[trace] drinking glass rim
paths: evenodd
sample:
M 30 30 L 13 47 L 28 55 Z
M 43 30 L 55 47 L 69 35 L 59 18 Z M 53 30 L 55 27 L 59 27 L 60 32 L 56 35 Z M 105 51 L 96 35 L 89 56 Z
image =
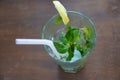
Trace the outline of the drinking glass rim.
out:
M 93 22 L 89 17 L 84 14 L 80 12 L 74 11 L 67 11 L 67 13 L 76 14 L 79 16 L 82 16 L 86 21 L 90 22 L 90 24 L 93 28 L 93 32 L 95 33 L 94 36 L 95 43 L 93 48 L 92 48 L 90 52 L 88 52 L 85 56 L 80 59 L 76 60 L 78 61 L 86 58 L 93 50 L 96 44 L 96 31 L 95 26 Z M 50 18 L 49 19 L 43 27 L 42 32 L 42 38 L 44 38 L 44 33 L 47 26 L 50 22 L 52 20 L 57 16 L 60 14 L 58 13 L 56 14 L 55 14 Z M 68 63 L 69 63 L 69 62 L 68 61 Z

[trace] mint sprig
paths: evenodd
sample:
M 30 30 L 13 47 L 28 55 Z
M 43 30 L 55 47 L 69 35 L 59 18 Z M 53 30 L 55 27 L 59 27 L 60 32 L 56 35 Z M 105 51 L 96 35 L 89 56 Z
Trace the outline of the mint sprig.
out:
M 56 42 L 56 41 L 53 42 L 55 47 L 60 54 L 66 54 L 64 53 L 68 52 L 68 58 L 67 56 L 66 61 L 69 61 L 73 58 L 75 49 L 78 49 L 76 50 L 80 51 L 81 55 L 84 56 L 85 56 L 90 49 L 91 49 L 93 44 L 91 42 L 91 31 L 88 27 L 78 28 L 74 28 L 70 25 L 69 24 L 65 27 L 67 27 L 66 29 L 66 33 L 59 36 L 59 40 L 61 40 Z M 61 16 L 59 16 L 56 21 L 55 24 L 60 24 L 62 22 L 62 18 L 59 17 Z
M 69 55 L 68 56 L 66 60 L 69 61 L 71 60 L 74 55 L 75 45 L 76 44 L 78 43 L 75 43 L 79 40 L 80 36 L 79 31 L 81 31 L 77 28 L 72 28 L 69 24 L 67 27 L 67 32 L 64 34 L 63 34 L 59 37 L 60 41 L 58 42 L 54 42 L 54 44 L 58 52 L 63 54 L 67 52 L 68 52 Z
M 59 53 L 63 54 L 67 52 L 68 50 L 68 46 L 65 45 L 61 42 L 54 42 L 54 45 Z

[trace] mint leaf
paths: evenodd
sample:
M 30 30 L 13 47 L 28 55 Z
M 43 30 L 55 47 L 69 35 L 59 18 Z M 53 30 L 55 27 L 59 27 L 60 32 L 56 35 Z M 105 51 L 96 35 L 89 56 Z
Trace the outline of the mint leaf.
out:
M 79 29 L 75 28 L 73 30 L 73 39 L 74 37 L 73 41 L 75 41 L 80 38 L 80 36 Z
M 63 44 L 67 44 L 67 40 L 65 36 L 63 35 L 61 35 L 59 39 L 60 39 L 60 40 Z
M 68 47 L 62 43 L 60 42 L 53 42 L 54 45 L 57 51 L 62 54 L 66 53 L 68 51 Z
M 68 30 L 65 36 L 66 38 L 69 42 L 73 42 L 73 39 L 72 30 L 70 30 L 72 29 Z
M 75 28 L 70 29 L 70 27 L 65 36 L 68 41 L 72 43 L 74 43 L 79 37 L 80 39 L 79 29 Z
M 86 34 L 90 34 L 91 32 L 89 28 L 83 27 L 85 28 L 81 28 Z
M 60 15 L 55 22 L 55 24 L 59 25 L 60 24 L 62 23 L 62 19 Z
M 76 43 L 76 46 L 77 50 L 82 51 L 82 47 L 80 43 Z
M 87 40 L 89 40 L 91 36 L 91 32 L 90 28 L 87 28 L 85 27 L 80 29 L 83 30 L 84 34 L 84 38 Z

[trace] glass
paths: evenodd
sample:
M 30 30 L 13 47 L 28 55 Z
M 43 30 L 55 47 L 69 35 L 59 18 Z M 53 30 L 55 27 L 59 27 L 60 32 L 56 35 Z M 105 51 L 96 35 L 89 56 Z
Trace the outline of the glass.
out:
M 65 72 L 74 73 L 75 73 L 79 70 L 85 66 L 85 62 L 87 58 L 93 50 L 95 46 L 96 42 L 96 33 L 95 28 L 93 23 L 88 17 L 81 13 L 73 11 L 68 11 L 67 13 L 70 20 L 69 24 L 73 27 L 80 28 L 85 27 L 89 27 L 89 29 L 90 29 L 92 33 L 91 34 L 91 38 L 92 46 L 90 50 L 89 48 L 89 50 L 85 56 L 73 62 L 68 61 L 64 61 L 60 59 L 59 59 L 56 57 L 55 56 L 51 50 L 48 46 L 45 46 L 45 49 L 49 54 L 57 63 Z M 55 24 L 55 22 L 59 16 L 59 14 L 57 14 L 55 15 L 49 19 L 45 26 L 43 28 L 42 37 L 43 39 L 47 39 L 55 41 L 59 41 L 59 36 L 64 33 L 65 33 L 66 29 L 65 31 L 65 25 L 62 23 L 58 25 L 59 24 Z

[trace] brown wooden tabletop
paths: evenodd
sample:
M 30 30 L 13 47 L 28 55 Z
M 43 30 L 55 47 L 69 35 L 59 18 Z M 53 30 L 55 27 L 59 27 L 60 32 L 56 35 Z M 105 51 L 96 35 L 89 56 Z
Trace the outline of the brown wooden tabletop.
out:
M 15 39 L 18 38 L 41 38 L 41 34 L 43 26 L 50 17 L 57 12 L 52 3 L 52 0 L 0 0 L 0 80 L 120 80 L 120 0 L 60 0 L 68 10 L 77 11 L 85 14 L 90 18 L 92 19 L 95 24 L 97 33 L 97 43 L 95 48 L 93 52 L 89 57 L 87 60 L 85 68 L 79 71 L 78 73 L 74 74 L 66 73 L 62 70 L 61 70 L 53 59 L 45 51 L 43 46 L 21 46 L 15 45 Z

